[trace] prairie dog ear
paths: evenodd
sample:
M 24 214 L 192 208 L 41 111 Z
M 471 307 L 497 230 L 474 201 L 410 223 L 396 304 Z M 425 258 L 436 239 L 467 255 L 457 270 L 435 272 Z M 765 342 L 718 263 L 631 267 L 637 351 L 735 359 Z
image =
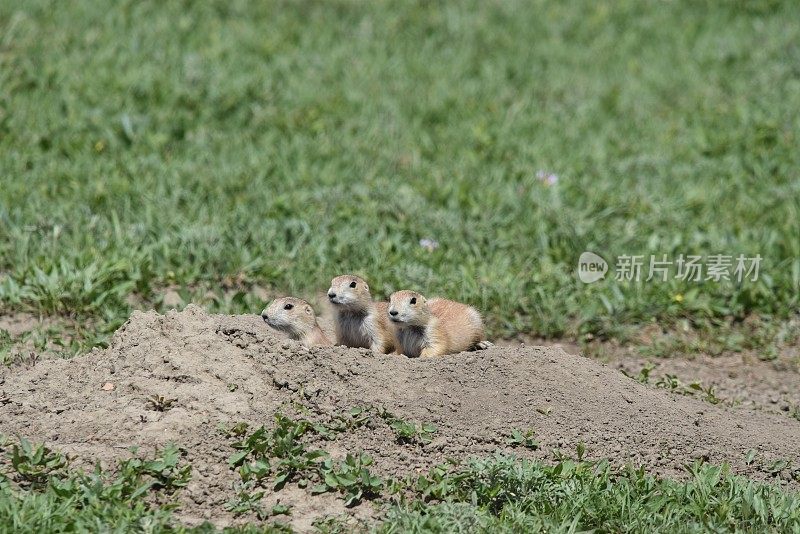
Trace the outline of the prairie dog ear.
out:
M 369 291 L 369 287 L 367 283 L 365 283 L 364 286 L 367 291 Z
M 313 309 L 309 306 L 311 305 L 306 305 L 305 310 L 308 313 L 313 315 Z

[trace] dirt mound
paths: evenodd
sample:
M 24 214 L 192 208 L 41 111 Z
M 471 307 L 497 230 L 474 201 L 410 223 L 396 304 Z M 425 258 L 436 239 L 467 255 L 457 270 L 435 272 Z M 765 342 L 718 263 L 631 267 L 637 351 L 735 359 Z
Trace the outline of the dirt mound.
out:
M 115 335 L 109 347 L 71 360 L 42 361 L 31 368 L 4 369 L 0 378 L 0 432 L 46 442 L 87 462 L 106 462 L 129 455 L 129 446 L 159 447 L 172 440 L 185 449 L 193 467 L 193 481 L 184 493 L 183 519 L 211 519 L 224 524 L 223 504 L 233 497 L 237 474 L 226 467 L 231 441 L 219 432 L 218 425 L 240 422 L 270 426 L 276 412 L 292 413 L 292 405 L 300 400 L 317 417 L 340 413 L 356 406 L 381 406 L 405 420 L 436 424 L 435 438 L 427 445 L 399 444 L 388 426 L 361 427 L 342 434 L 324 445 L 333 455 L 362 450 L 374 457 L 377 474 L 397 477 L 423 470 L 448 458 L 490 454 L 498 450 L 551 459 L 554 448 L 570 454 L 583 441 L 589 458 L 605 457 L 641 465 L 661 475 L 680 476 L 684 465 L 700 458 L 716 463 L 729 462 L 735 472 L 761 479 L 772 477 L 768 466 L 776 459 L 800 459 L 800 422 L 763 412 L 719 407 L 696 399 L 646 387 L 603 364 L 550 347 L 504 347 L 434 359 L 409 359 L 398 356 L 377 356 L 363 349 L 307 348 L 274 335 L 257 316 L 214 316 L 191 304 L 184 312 L 136 313 Z M 283 491 L 271 497 L 293 505 L 296 526 L 305 527 L 315 517 L 344 511 L 341 501 L 330 495 L 311 498 L 302 490 Z M 506 438 L 512 429 L 534 429 L 539 450 L 507 449 Z M 156 395 L 176 401 L 160 412 L 151 399 Z M 748 465 L 744 458 L 748 450 L 755 449 L 757 459 Z M 370 515 L 370 508 L 362 505 L 358 513 Z

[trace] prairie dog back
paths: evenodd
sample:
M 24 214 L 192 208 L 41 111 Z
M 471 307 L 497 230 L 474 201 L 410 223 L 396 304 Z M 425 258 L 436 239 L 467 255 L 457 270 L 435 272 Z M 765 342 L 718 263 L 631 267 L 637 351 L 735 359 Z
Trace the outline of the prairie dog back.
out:
M 403 289 L 391 295 L 388 314 L 395 331 L 400 353 L 410 357 L 425 356 L 437 356 L 469 350 L 486 348 L 492 344 L 483 340 L 484 334 L 483 322 L 479 313 L 470 306 L 446 299 L 434 298 L 429 301 L 419 293 Z
M 440 325 L 447 333 L 450 340 L 449 349 L 453 352 L 460 352 L 474 349 L 484 338 L 484 327 L 481 315 L 476 309 L 468 305 L 454 301 L 440 298 L 432 298 L 428 303 L 432 316 L 436 317 Z

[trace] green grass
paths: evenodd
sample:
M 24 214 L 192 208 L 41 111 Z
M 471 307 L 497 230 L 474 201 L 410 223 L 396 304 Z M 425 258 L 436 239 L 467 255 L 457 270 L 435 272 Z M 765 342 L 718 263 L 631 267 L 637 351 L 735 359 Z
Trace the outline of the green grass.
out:
M 190 475 L 190 466 L 178 467 L 179 460 L 176 448 L 169 448 L 160 459 L 144 460 L 135 457 L 119 463 L 117 475 L 104 472 L 99 467 L 91 473 L 67 469 L 67 459 L 61 454 L 42 445 L 33 445 L 24 440 L 12 445 L 0 435 L 0 522 L 3 532 L 80 532 L 97 531 L 120 532 L 153 530 L 162 532 L 169 526 L 174 505 L 171 498 L 176 489 L 185 485 Z M 157 500 L 147 502 L 151 496 Z
M 367 277 L 378 298 L 405 287 L 471 302 L 485 313 L 492 334 L 627 340 L 643 324 L 686 325 L 701 335 L 650 348 L 657 353 L 761 349 L 797 335 L 786 323 L 800 306 L 800 48 L 800 4 L 791 0 L 710 1 L 677 0 L 445 2 L 268 1 L 70 2 L 0 0 L 0 313 L 23 311 L 69 319 L 17 339 L 0 330 L 0 363 L 16 362 L 15 344 L 28 342 L 38 350 L 59 343 L 71 354 L 102 343 L 135 307 L 163 309 L 163 291 L 169 287 L 217 312 L 256 313 L 263 307 L 256 285 L 274 292 L 313 296 L 336 274 L 353 271 Z M 252 445 L 284 451 L 268 459 L 289 481 L 308 470 L 344 499 L 399 500 L 378 528 L 387 531 L 519 530 L 682 531 L 703 530 L 800 531 L 798 494 L 750 482 L 713 467 L 694 467 L 688 482 L 658 480 L 638 471 L 614 472 L 602 464 L 561 460 L 555 466 L 500 458 L 479 460 L 423 481 L 350 481 L 369 473 L 369 461 L 356 452 L 345 462 L 318 465 L 290 435 L 292 426 Z M 14 466 L 9 448 L 0 482 L 0 523 L 20 530 L 184 530 L 171 513 L 174 488 L 145 462 L 122 464 L 114 473 L 78 473 L 40 449 L 23 452 Z M 577 257 L 586 249 L 610 259 L 623 254 L 762 255 L 762 275 L 756 283 L 622 283 L 609 279 L 586 287 L 575 276 Z M 256 457 L 230 506 L 256 511 L 259 476 L 276 483 Z M 422 445 L 433 432 L 417 423 L 393 421 L 397 439 Z M 520 428 L 510 435 L 520 446 L 534 447 L 535 438 Z M 556 173 L 558 182 L 547 185 L 538 175 Z M 419 245 L 421 238 L 439 242 L 433 251 Z M 755 315 L 760 326 L 736 326 Z
M 629 469 L 620 473 L 612 471 L 606 462 L 594 463 L 563 461 L 549 467 L 537 462 L 518 461 L 505 457 L 496 457 L 472 462 L 456 474 L 444 477 L 447 490 L 445 501 L 438 503 L 395 507 L 388 512 L 387 520 L 377 529 L 381 532 L 586 532 L 796 532 L 800 531 L 800 497 L 766 485 L 760 485 L 732 475 L 724 468 L 695 464 L 689 468 L 690 478 L 685 482 L 657 479 L 637 470 Z
M 638 469 L 612 469 L 607 461 L 591 461 L 566 459 L 550 464 L 498 455 L 457 465 L 436 467 L 425 475 L 385 481 L 370 473 L 368 456 L 350 453 L 344 461 L 334 462 L 325 451 L 307 449 L 302 437 L 309 432 L 316 432 L 307 421 L 278 417 L 273 429 L 260 428 L 249 434 L 241 424 L 230 435 L 240 437 L 228 467 L 237 469 L 245 485 L 225 508 L 230 513 L 254 513 L 259 520 L 246 523 L 229 532 L 266 532 L 289 531 L 284 522 L 292 509 L 283 505 L 264 510 L 260 502 L 267 486 L 279 492 L 288 484 L 295 484 L 311 495 L 327 491 L 339 492 L 348 507 L 370 498 L 380 511 L 378 520 L 361 528 L 377 532 L 585 532 L 800 532 L 800 494 L 731 475 L 727 468 L 697 463 L 688 467 L 687 481 L 657 479 Z M 136 456 L 120 462 L 115 471 L 104 471 L 98 466 L 90 475 L 70 467 L 62 454 L 42 446 L 0 440 L 0 524 L 14 532 L 216 532 L 209 523 L 189 529 L 174 517 L 178 492 L 188 484 L 192 472 L 175 447 L 169 447 L 151 459 Z M 347 531 L 353 528 L 335 519 L 318 523 L 319 532 Z
M 787 0 L 714 1 L 434 2 L 267 1 L 104 2 L 79 0 L 62 7 L 53 2 L 0 0 L 0 308 L 94 320 L 89 344 L 100 341 L 129 315 L 132 294 L 140 307 L 159 306 L 163 288 L 174 286 L 215 310 L 240 313 L 262 309 L 252 286 L 308 296 L 326 288 L 331 277 L 344 271 L 365 274 L 378 297 L 405 287 L 468 301 L 485 312 L 493 335 L 592 336 L 619 338 L 653 319 L 669 324 L 682 318 L 699 327 L 758 314 L 768 325 L 783 322 L 800 303 L 800 162 L 799 3 Z M 749 284 L 619 283 L 611 279 L 586 287 L 575 276 L 577 257 L 588 248 L 611 260 L 619 254 L 762 254 L 761 280 Z M 558 183 L 548 186 L 536 177 L 539 170 L 558 174 Z M 227 295 L 220 287 L 227 278 L 243 282 Z M 441 244 L 432 252 L 418 245 L 423 237 Z

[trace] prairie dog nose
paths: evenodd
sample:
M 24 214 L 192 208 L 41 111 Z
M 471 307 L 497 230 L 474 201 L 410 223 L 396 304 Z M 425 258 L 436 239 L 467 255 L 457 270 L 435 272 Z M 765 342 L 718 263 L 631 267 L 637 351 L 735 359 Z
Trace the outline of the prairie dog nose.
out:
M 328 292 L 328 296 L 331 300 L 332 299 L 336 297 L 336 293 L 331 291 Z
M 398 311 L 394 310 L 390 310 L 389 313 L 392 316 L 396 316 L 398 315 Z

